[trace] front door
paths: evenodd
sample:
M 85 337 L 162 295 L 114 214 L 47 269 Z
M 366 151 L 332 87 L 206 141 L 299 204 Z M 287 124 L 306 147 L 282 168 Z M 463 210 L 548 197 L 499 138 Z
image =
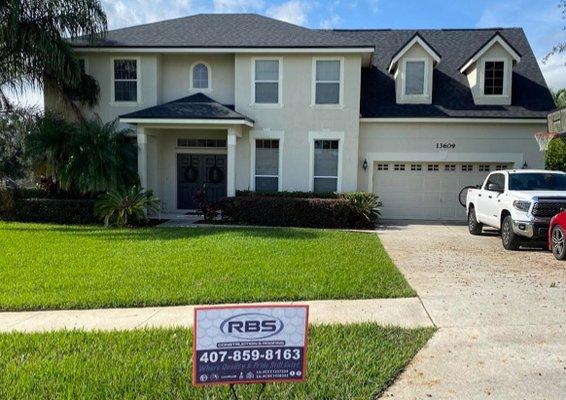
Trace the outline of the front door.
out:
M 194 196 L 197 191 L 201 189 L 206 190 L 208 201 L 215 202 L 226 196 L 227 191 L 226 180 L 226 155 L 183 154 L 177 154 L 177 209 L 196 209 L 197 205 L 194 200 Z

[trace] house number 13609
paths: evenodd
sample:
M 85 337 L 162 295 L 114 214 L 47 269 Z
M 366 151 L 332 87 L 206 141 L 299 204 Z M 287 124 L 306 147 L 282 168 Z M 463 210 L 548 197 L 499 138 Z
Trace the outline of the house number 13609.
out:
M 436 143 L 436 148 L 439 149 L 453 149 L 457 146 L 456 145 L 455 143 L 446 142 L 444 143 Z

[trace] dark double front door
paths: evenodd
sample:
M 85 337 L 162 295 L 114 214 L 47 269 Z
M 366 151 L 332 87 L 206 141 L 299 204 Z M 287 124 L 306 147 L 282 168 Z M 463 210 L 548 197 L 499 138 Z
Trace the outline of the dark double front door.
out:
M 227 185 L 226 182 L 226 155 L 183 154 L 177 154 L 177 208 L 182 209 L 196 209 L 197 206 L 194 200 L 194 196 L 197 191 L 204 188 L 207 194 L 208 200 L 215 202 L 226 196 Z

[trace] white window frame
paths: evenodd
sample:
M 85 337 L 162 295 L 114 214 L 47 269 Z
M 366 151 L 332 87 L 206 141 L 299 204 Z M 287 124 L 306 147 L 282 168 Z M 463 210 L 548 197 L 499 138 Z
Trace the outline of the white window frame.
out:
M 313 57 L 312 61 L 312 65 L 311 94 L 311 108 L 330 109 L 338 109 L 343 108 L 344 100 L 344 57 Z M 339 104 L 317 104 L 316 101 L 316 65 L 317 61 L 339 61 L 340 65 L 339 97 Z M 337 81 L 321 81 L 324 82 L 331 82 L 335 83 Z
M 110 78 L 111 86 L 110 91 L 111 95 L 110 104 L 117 106 L 135 106 L 141 104 L 141 57 L 134 57 L 123 56 L 119 57 L 110 57 L 110 72 L 111 80 Z M 136 101 L 115 101 L 115 75 L 114 64 L 115 60 L 136 60 L 136 74 L 137 97 Z
M 250 106 L 257 108 L 283 108 L 283 57 L 251 57 L 251 92 Z M 256 61 L 278 61 L 279 66 L 278 87 L 278 103 L 256 103 L 255 100 L 256 97 L 255 88 L 256 87 L 255 70 Z M 260 82 L 270 83 L 275 83 L 275 81 L 257 81 Z
M 420 99 L 429 97 L 429 89 L 428 76 L 430 64 L 429 59 L 424 57 L 416 57 L 412 58 L 405 58 L 403 61 L 403 87 L 402 94 L 403 98 L 408 99 Z M 407 62 L 424 62 L 423 89 L 423 94 L 407 94 Z
M 273 131 L 269 129 L 265 129 L 263 130 L 253 130 L 249 132 L 250 144 L 250 190 L 255 191 L 256 165 L 256 140 L 279 140 L 279 162 L 277 179 L 278 177 L 278 191 L 283 191 L 283 180 L 282 182 L 283 174 L 283 155 L 284 135 L 284 131 Z M 258 175 L 262 177 L 268 177 L 264 175 Z M 269 176 L 274 177 L 276 176 Z
M 337 192 L 340 193 L 342 189 L 342 177 L 343 173 L 342 169 L 343 163 L 343 150 L 345 139 L 345 132 L 333 132 L 329 131 L 315 132 L 311 131 L 309 134 L 309 181 L 309 191 L 314 191 L 314 160 L 315 148 L 314 144 L 316 140 L 338 140 L 338 160 Z M 337 178 L 333 176 L 328 176 L 328 178 Z M 321 176 L 316 176 L 319 178 L 325 178 Z
M 210 64 L 202 60 L 198 60 L 191 64 L 189 71 L 189 90 L 196 92 L 204 92 L 208 93 L 212 92 L 212 70 Z M 198 64 L 203 64 L 208 70 L 208 88 L 195 88 L 193 81 L 193 71 L 195 66 L 200 65 Z
M 481 95 L 488 99 L 499 98 L 510 98 L 510 91 L 509 84 L 510 78 L 508 72 L 508 66 L 509 62 L 506 58 L 498 57 L 492 58 L 486 58 L 482 60 L 480 64 L 479 79 L 480 89 Z M 498 95 L 485 94 L 485 66 L 487 62 L 503 62 L 503 90 L 502 94 Z

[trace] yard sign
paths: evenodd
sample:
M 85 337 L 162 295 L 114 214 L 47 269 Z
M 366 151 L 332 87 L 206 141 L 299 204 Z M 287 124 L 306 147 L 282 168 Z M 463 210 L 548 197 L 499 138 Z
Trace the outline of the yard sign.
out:
M 308 305 L 256 305 L 246 306 L 196 307 L 195 311 L 193 347 L 193 384 L 197 386 L 203 385 L 226 384 L 283 382 L 304 381 L 306 371 L 306 362 L 308 319 Z

